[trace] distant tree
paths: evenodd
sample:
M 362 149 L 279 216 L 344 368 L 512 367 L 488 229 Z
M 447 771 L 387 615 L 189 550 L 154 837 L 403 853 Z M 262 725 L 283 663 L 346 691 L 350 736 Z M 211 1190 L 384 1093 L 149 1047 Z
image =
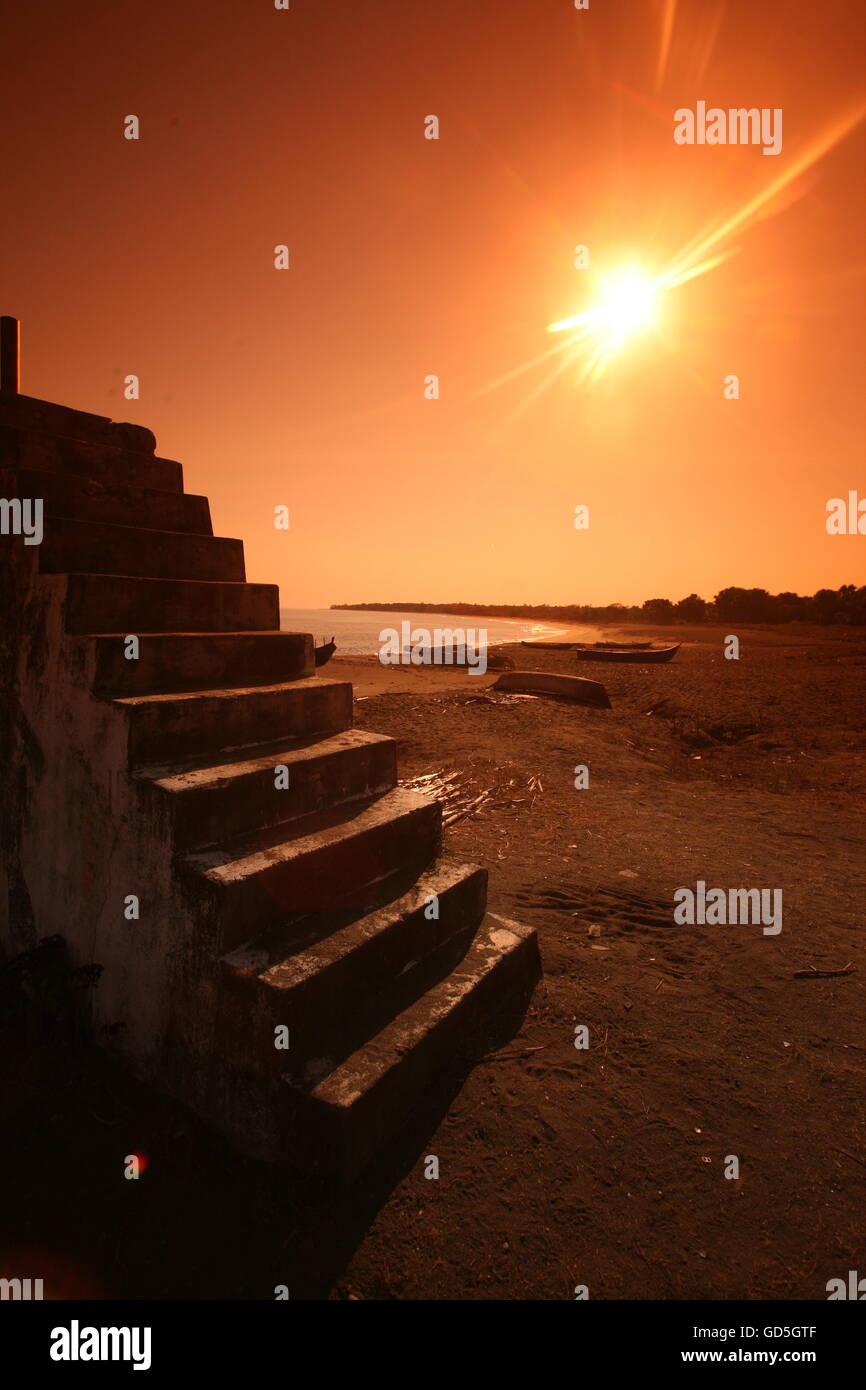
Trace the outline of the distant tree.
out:
M 809 600 L 793 592 L 785 591 L 775 596 L 773 600 L 773 620 L 777 622 L 786 622 L 803 620 L 807 616 Z
M 641 608 L 648 620 L 656 622 L 670 622 L 674 615 L 674 606 L 671 600 L 660 598 L 646 600 Z
M 675 604 L 664 598 L 649 599 L 642 606 L 613 603 L 606 605 L 506 605 L 465 603 L 374 602 L 331 605 L 333 609 L 394 611 L 539 618 L 562 622 L 599 624 L 695 622 L 729 623 L 784 622 L 803 620 L 822 623 L 866 624 L 866 587 L 847 584 L 836 590 L 822 589 L 809 598 L 787 591 L 772 596 L 764 589 L 725 588 L 709 604 L 694 592 Z
M 772 621 L 772 599 L 765 589 L 746 589 L 732 587 L 723 590 L 715 596 L 715 605 L 717 613 L 722 622 L 738 621 L 743 622 L 761 622 Z
M 815 593 L 810 601 L 810 617 L 815 621 L 822 624 L 829 624 L 838 620 L 838 613 L 840 606 L 840 598 L 836 591 L 822 588 Z M 843 610 L 844 612 L 844 600 L 842 600 Z
M 675 614 L 678 620 L 689 623 L 704 621 L 708 604 L 698 595 L 693 593 L 678 602 L 675 606 Z
M 858 587 L 850 584 L 841 586 L 837 593 L 839 610 L 844 614 L 844 621 L 849 624 L 863 624 L 866 620 L 866 587 Z

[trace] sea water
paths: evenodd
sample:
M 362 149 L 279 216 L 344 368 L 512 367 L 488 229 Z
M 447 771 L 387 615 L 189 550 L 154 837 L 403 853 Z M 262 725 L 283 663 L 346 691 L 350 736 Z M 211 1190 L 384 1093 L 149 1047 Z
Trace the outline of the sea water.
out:
M 317 643 L 335 638 L 337 653 L 344 655 L 377 655 L 380 647 L 380 633 L 386 629 L 400 628 L 401 622 L 406 621 L 417 627 L 455 628 L 462 629 L 469 623 L 480 636 L 479 649 L 484 651 L 487 645 L 525 640 L 553 640 L 565 629 L 537 620 L 511 620 L 474 614 L 460 615 L 427 612 L 363 610 L 298 609 L 280 608 L 281 630 L 312 633 Z

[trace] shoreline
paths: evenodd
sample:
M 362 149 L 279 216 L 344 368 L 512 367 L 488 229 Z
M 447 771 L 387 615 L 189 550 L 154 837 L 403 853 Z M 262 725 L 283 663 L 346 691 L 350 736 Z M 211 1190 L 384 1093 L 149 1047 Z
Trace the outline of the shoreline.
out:
M 572 664 L 570 652 L 540 649 L 536 652 L 522 645 L 518 636 L 513 642 L 501 641 L 490 643 L 490 651 L 508 659 L 512 666 L 498 660 L 488 665 L 487 671 L 474 673 L 465 667 L 442 665 L 383 665 L 375 654 L 340 654 L 339 650 L 318 673 L 351 681 L 356 701 L 382 695 L 407 694 L 433 697 L 457 691 L 484 690 L 492 684 L 503 669 L 540 669 L 587 675 L 585 667 Z M 683 647 L 679 661 L 690 651 L 722 651 L 724 637 L 728 629 L 724 624 L 687 624 L 653 628 L 635 623 L 592 628 L 570 625 L 537 640 L 595 641 L 628 640 L 652 635 L 656 640 L 677 642 Z M 833 643 L 856 652 L 863 644 L 863 629 L 786 624 L 740 625 L 740 634 L 749 647 L 819 648 Z M 643 671 L 643 666 L 619 667 L 611 665 L 592 668 L 592 677 L 609 684 L 615 670 Z
M 477 689 L 484 689 L 495 680 L 503 668 L 500 664 L 490 665 L 484 671 L 444 664 L 383 664 L 376 654 L 340 654 L 338 650 L 325 667 L 319 668 L 322 673 L 332 672 L 351 682 L 355 700 L 363 700 L 377 695 L 410 693 L 418 695 L 465 691 L 474 684 Z M 603 640 L 602 630 L 578 625 L 551 629 L 539 635 L 537 640 L 567 640 L 586 641 Z M 513 641 L 501 640 L 488 643 L 488 650 L 498 654 L 519 646 L 524 639 L 516 635 Z M 535 659 L 529 648 L 524 648 L 528 662 Z M 522 628 L 522 619 L 507 620 Z

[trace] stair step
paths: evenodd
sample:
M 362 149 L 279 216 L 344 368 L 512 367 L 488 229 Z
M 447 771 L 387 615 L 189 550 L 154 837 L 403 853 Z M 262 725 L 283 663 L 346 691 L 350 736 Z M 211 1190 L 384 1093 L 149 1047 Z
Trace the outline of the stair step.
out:
M 102 482 L 71 474 L 20 468 L 15 479 L 15 496 L 43 499 L 45 518 L 64 517 L 103 523 L 128 524 L 133 518 L 137 527 L 150 530 L 190 533 L 207 536 L 213 535 L 207 497 L 150 488 L 131 483 L 121 483 L 114 479 Z
M 56 517 L 45 524 L 45 536 L 39 551 L 39 567 L 41 573 L 72 572 L 202 581 L 245 582 L 244 543 L 236 539 L 143 529 L 136 527 Z
M 140 437 L 135 426 L 112 426 L 119 434 L 107 433 L 105 441 L 96 443 L 51 433 L 19 428 L 4 422 L 4 409 L 0 403 L 0 462 L 3 466 L 76 476 L 107 484 L 125 484 L 175 493 L 183 493 L 183 473 L 181 463 L 155 456 L 153 436 L 145 429 Z M 149 440 L 149 448 L 142 447 Z
M 140 636 L 138 659 L 126 659 L 126 634 L 103 634 L 90 637 L 96 648 L 95 692 L 103 697 L 195 691 L 239 686 L 274 685 L 312 676 L 315 671 L 312 634 L 285 632 L 242 632 L 236 633 L 153 633 Z
M 137 634 L 159 632 L 226 632 L 279 630 L 279 591 L 277 585 L 189 580 L 153 579 L 134 576 L 77 573 L 67 576 L 65 623 L 67 634 L 87 635 L 117 632 Z
M 314 677 L 286 684 L 128 697 L 113 701 L 115 708 L 127 714 L 130 767 L 137 770 L 154 765 L 170 766 L 180 761 L 284 739 L 294 741 L 335 733 L 351 727 L 353 715 L 351 683 Z
M 284 836 L 273 843 L 264 835 L 255 842 L 241 841 L 187 854 L 184 863 L 200 886 L 203 911 L 214 925 L 219 955 L 268 927 L 313 913 L 354 906 L 361 910 L 369 901 L 370 888 L 414 863 L 419 871 L 436 857 L 441 843 L 441 804 L 399 787 L 363 805 L 352 804 L 300 822 L 293 835 L 282 826 L 270 836 Z
M 155 439 L 151 431 L 144 427 L 124 422 L 116 422 L 107 417 L 78 410 L 18 393 L 0 390 L 0 424 L 99 443 L 123 441 L 126 447 L 152 454 L 155 447 Z
M 258 1055 L 280 1059 L 267 1044 L 277 1023 L 290 1028 L 292 1069 L 302 1072 L 305 1066 L 326 1054 L 332 1060 L 345 1057 L 432 984 L 430 963 L 443 973 L 454 967 L 485 914 L 487 870 L 443 856 L 422 873 L 407 891 L 375 910 L 327 922 L 321 935 L 287 954 L 285 930 L 279 927 L 223 957 L 222 967 L 239 994 L 252 988 L 256 995 L 246 1008 L 255 1014 L 255 1034 L 263 1040 Z M 445 946 L 456 948 L 441 967 L 437 964 Z M 436 903 L 436 916 L 430 917 L 431 903 Z
M 273 744 L 267 753 L 153 779 L 153 786 L 167 798 L 176 849 L 187 850 L 218 843 L 319 813 L 326 808 L 383 793 L 396 785 L 396 742 L 385 736 L 353 729 L 296 748 Z M 286 768 L 288 787 L 276 787 L 275 768 Z
M 319 1058 L 320 1081 L 312 1064 L 306 1088 L 286 1079 L 293 1119 L 287 1133 L 298 1135 L 300 1163 L 349 1177 L 360 1170 L 411 1111 L 436 1073 L 462 1053 L 466 1054 L 473 1032 L 508 1000 L 527 996 L 541 972 L 536 931 L 510 920 L 487 913 L 469 950 L 455 969 L 333 1070 L 327 1057 Z

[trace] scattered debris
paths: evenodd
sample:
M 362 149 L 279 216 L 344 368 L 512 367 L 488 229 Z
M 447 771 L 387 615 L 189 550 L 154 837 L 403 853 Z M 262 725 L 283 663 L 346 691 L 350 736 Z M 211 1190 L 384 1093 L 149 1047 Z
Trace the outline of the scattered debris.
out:
M 486 1062 L 494 1062 L 510 1060 L 518 1060 L 532 1053 L 545 1049 L 549 1044 L 541 1044 L 541 1045 L 529 1047 L 520 1052 L 504 1053 L 497 1054 L 495 1053 L 489 1054 L 479 1059 L 474 1065 L 479 1065 Z
M 836 1146 L 830 1146 L 834 1151 L 841 1154 L 862 1166 L 866 1167 L 866 1162 L 863 1158 L 851 1153 L 847 1150 Z
M 529 774 L 526 781 L 491 763 L 489 771 L 493 782 L 486 784 L 481 783 L 478 768 L 467 771 L 452 771 L 441 769 L 403 781 L 400 785 L 438 799 L 443 803 L 443 824 L 447 826 L 484 811 L 503 812 L 515 810 L 526 804 L 531 810 L 544 788 L 539 775 Z
M 806 969 L 793 972 L 794 978 L 802 979 L 809 978 L 832 978 L 849 974 L 854 973 L 853 963 L 850 960 L 845 966 L 839 969 L 830 970 L 818 969 L 812 965 Z

